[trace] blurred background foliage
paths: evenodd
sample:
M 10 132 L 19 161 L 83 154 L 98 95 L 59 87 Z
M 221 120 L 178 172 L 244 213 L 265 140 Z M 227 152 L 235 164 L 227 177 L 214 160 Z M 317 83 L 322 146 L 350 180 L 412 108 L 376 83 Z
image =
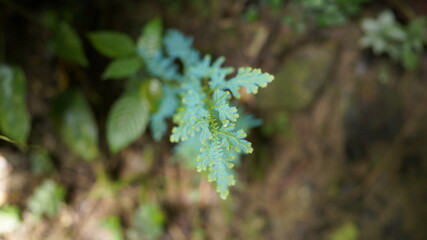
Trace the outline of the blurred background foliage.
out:
M 367 239 L 427 239 L 426 222 L 427 178 L 427 58 L 425 53 L 427 4 L 424 0 L 241 0 L 79 1 L 64 0 L 58 1 L 0 0 L 0 238 L 9 240 L 32 239 L 246 239 L 317 239 L 340 240 Z M 136 52 L 139 47 L 159 48 L 161 34 L 165 28 L 175 28 L 194 38 L 194 45 L 203 53 L 226 57 L 226 65 L 259 67 L 275 75 L 276 80 L 256 97 L 244 94 L 239 102 L 247 112 L 239 123 L 242 129 L 254 128 L 249 136 L 255 150 L 253 154 L 242 158 L 236 170 L 240 179 L 225 202 L 219 198 L 213 185 L 195 171 L 194 161 L 200 142 L 191 140 L 176 146 L 155 131 L 170 133 L 171 122 L 164 126 L 152 115 L 159 107 L 160 97 L 174 95 L 170 91 L 160 88 L 158 79 L 148 76 L 143 70 L 147 65 Z

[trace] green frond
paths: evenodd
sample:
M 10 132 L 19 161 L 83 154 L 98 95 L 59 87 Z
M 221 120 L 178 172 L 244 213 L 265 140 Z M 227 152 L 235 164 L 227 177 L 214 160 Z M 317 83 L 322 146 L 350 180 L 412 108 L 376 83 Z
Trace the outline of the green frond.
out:
M 239 116 L 237 112 L 237 108 L 235 107 L 230 106 L 229 102 L 231 98 L 230 93 L 225 91 L 220 90 L 216 90 L 213 97 L 214 103 L 215 104 L 214 109 L 217 111 L 222 124 L 227 125 L 230 121 L 232 122 L 236 122 Z
M 169 85 L 163 85 L 163 95 L 160 101 L 158 110 L 154 113 L 151 116 L 150 122 L 150 126 L 152 131 L 153 138 L 158 141 L 162 138 L 166 131 L 167 127 L 166 119 L 170 117 L 175 113 L 179 103 L 179 100 L 175 89 L 168 86 Z
M 180 32 L 174 29 L 172 29 L 167 31 L 164 39 L 164 43 L 168 56 L 176 59 L 180 59 L 185 66 L 188 67 L 192 66 L 200 61 L 200 53 L 196 50 L 192 48 L 192 44 L 193 40 L 192 38 L 184 35 Z
M 225 89 L 230 90 L 234 97 L 240 98 L 240 92 L 239 94 L 240 87 L 244 87 L 247 93 L 251 93 L 253 94 L 257 93 L 259 87 L 266 87 L 268 83 L 274 80 L 274 76 L 267 73 L 262 73 L 260 69 L 255 69 L 248 67 L 239 68 L 237 75 L 228 81 L 223 83 L 216 88 L 219 89 Z
M 207 147 L 202 148 L 197 159 L 197 169 L 199 172 L 208 170 L 208 182 L 217 182 L 217 190 L 220 194 L 221 198 L 225 199 L 229 193 L 229 186 L 235 185 L 235 180 L 231 168 L 235 165 L 228 159 L 224 153 L 224 148 L 220 145 L 218 141 L 212 141 Z

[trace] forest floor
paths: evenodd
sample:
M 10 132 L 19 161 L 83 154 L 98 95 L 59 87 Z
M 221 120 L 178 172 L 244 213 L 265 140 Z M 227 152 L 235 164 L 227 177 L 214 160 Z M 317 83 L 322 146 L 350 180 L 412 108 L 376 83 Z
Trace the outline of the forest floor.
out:
M 101 139 L 105 139 L 104 125 L 108 109 L 122 87 L 121 82 L 99 80 L 106 61 L 85 41 L 91 66 L 85 69 L 52 59 L 46 52 L 47 35 L 38 25 L 21 16 L 14 8 L 0 9 L 3 32 L 14 32 L 4 36 L 10 61 L 21 64 L 28 78 L 28 100 L 32 121 L 31 144 L 45 146 L 57 170 L 50 176 L 66 188 L 65 200 L 56 217 L 36 219 L 25 208 L 30 194 L 47 176 L 39 176 L 32 171 L 28 152 L 23 152 L 10 143 L 0 141 L 0 197 L 0 205 L 10 204 L 22 207 L 21 222 L 18 230 L 0 237 L 5 240 L 40 239 L 75 239 L 88 240 L 111 239 L 111 229 L 99 223 L 109 216 L 118 216 L 126 239 L 153 239 L 149 237 L 132 238 L 134 213 L 140 204 L 157 204 L 161 209 L 160 239 L 272 239 L 338 239 L 334 236 L 357 236 L 345 239 L 367 239 L 418 240 L 427 239 L 425 224 L 427 220 L 427 147 L 427 55 L 423 55 L 419 69 L 408 72 L 385 56 L 378 57 L 360 47 L 359 40 L 362 35 L 360 20 L 366 16 L 374 16 L 388 5 L 376 4 L 343 26 L 323 29 L 311 28 L 298 35 L 267 9 L 261 8 L 257 21 L 247 21 L 242 17 L 247 1 L 208 1 L 209 5 L 196 4 L 185 6 L 171 4 L 167 9 L 163 1 L 130 1 L 125 4 L 120 1 L 80 3 L 70 8 L 82 13 L 75 26 L 82 33 L 102 29 L 120 30 L 136 37 L 145 22 L 160 15 L 167 27 L 176 28 L 194 37 L 194 44 L 201 52 L 226 58 L 226 65 L 260 67 L 276 76 L 274 82 L 256 96 L 244 96 L 242 101 L 249 110 L 264 121 L 264 125 L 254 130 L 249 136 L 254 145 L 255 153 L 242 159 L 242 165 L 237 167 L 238 183 L 226 201 L 220 199 L 211 183 L 173 156 L 173 146 L 166 138 L 157 144 L 148 134 L 114 157 L 108 153 L 106 142 L 101 140 L 101 158 L 93 163 L 85 162 L 68 150 L 56 132 L 49 115 L 50 104 L 57 93 L 70 86 L 77 86 L 85 92 L 98 119 Z M 23 8 L 35 6 L 34 13 L 47 7 L 42 3 L 29 3 Z M 146 231 L 151 226 L 142 226 Z

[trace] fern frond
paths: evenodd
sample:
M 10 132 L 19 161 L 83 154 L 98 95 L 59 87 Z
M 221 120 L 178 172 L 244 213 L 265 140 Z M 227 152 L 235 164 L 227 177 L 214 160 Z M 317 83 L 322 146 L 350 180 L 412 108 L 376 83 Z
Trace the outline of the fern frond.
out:
M 242 130 L 235 130 L 235 124 L 230 124 L 228 125 L 224 125 L 215 133 L 217 134 L 222 146 L 227 150 L 234 149 L 236 152 L 241 153 L 239 152 L 248 153 L 252 153 L 253 151 L 252 146 L 251 148 L 251 143 L 243 139 L 247 136 L 246 133 Z
M 253 93 L 253 94 L 257 93 L 259 87 L 266 87 L 268 83 L 274 80 L 274 76 L 267 73 L 262 73 L 260 69 L 254 69 L 247 67 L 239 68 L 237 75 L 231 79 L 217 86 L 216 89 L 227 89 L 232 93 L 235 98 L 240 98 L 240 92 L 239 94 L 240 87 L 244 87 L 247 93 Z
M 226 198 L 229 193 L 229 186 L 235 185 L 235 177 L 232 169 L 235 164 L 239 163 L 240 155 L 253 152 L 251 143 L 245 140 L 246 135 L 245 130 L 260 123 L 256 119 L 244 116 L 241 119 L 237 108 L 230 103 L 232 96 L 240 98 L 239 88 L 244 87 L 248 93 L 256 93 L 259 87 L 264 87 L 273 80 L 273 76 L 258 69 L 246 68 L 240 68 L 235 76 L 228 80 L 228 76 L 234 72 L 234 68 L 222 66 L 225 60 L 222 56 L 214 60 L 208 55 L 201 58 L 200 53 L 192 47 L 193 39 L 184 35 L 176 30 L 167 31 L 163 40 L 164 54 L 160 49 L 154 54 L 150 54 L 143 48 L 139 48 L 139 54 L 145 61 L 148 72 L 154 76 L 167 81 L 170 88 L 164 87 L 164 94 L 157 112 L 151 116 L 151 125 L 154 139 L 160 139 L 166 130 L 166 124 L 165 119 L 173 114 L 173 121 L 175 125 L 170 136 L 170 142 L 181 142 L 177 147 L 176 152 L 186 158 L 190 158 L 199 172 L 204 171 L 208 172 L 208 180 L 216 183 L 216 189 L 222 198 Z M 182 70 L 176 63 L 177 60 L 183 64 Z M 178 94 L 181 102 L 177 108 L 177 98 Z M 194 155 L 198 152 L 197 156 L 194 160 Z
M 225 91 L 220 90 L 216 90 L 213 96 L 214 105 L 214 109 L 218 112 L 219 117 L 223 125 L 227 125 L 230 121 L 232 122 L 236 122 L 239 116 L 239 114 L 237 114 L 237 108 L 235 107 L 230 106 L 229 102 L 231 98 L 230 93 Z
M 165 80 L 169 81 L 179 79 L 179 75 L 177 66 L 175 64 L 173 59 L 163 56 L 162 52 L 158 51 L 154 54 L 150 54 L 144 49 L 142 48 L 138 50 L 139 55 L 143 58 L 146 64 L 147 71 L 153 76 Z
M 238 110 L 239 117 L 235 124 L 237 129 L 241 129 L 245 131 L 255 127 L 261 126 L 263 122 L 262 120 L 257 118 L 251 114 L 247 113 L 244 112 L 243 108 L 239 107 Z
M 190 37 L 184 35 L 180 32 L 174 29 L 172 29 L 167 31 L 164 39 L 164 43 L 168 56 L 180 59 L 187 68 L 195 64 L 197 64 L 200 60 L 200 53 L 192 47 L 193 39 Z
M 200 126 L 201 122 L 206 121 L 206 124 L 208 124 L 209 111 L 206 109 L 205 102 L 206 95 L 201 88 L 201 86 L 196 84 L 191 84 L 193 85 L 187 86 L 188 90 L 186 91 L 184 96 L 181 101 L 181 106 L 178 110 L 176 114 L 174 115 L 173 120 L 177 125 L 172 129 L 172 133 L 170 138 L 171 142 L 183 141 L 194 135 L 196 131 L 201 129 L 196 126 Z
M 176 89 L 164 84 L 163 87 L 163 95 L 161 101 L 160 99 L 159 107 L 157 111 L 151 115 L 150 125 L 152 132 L 153 137 L 157 142 L 162 138 L 166 131 L 167 127 L 166 119 L 172 116 L 175 112 L 178 106 L 179 102 L 177 94 Z
M 216 60 L 212 63 L 210 55 L 206 55 L 200 62 L 189 69 L 189 75 L 201 79 L 209 79 L 209 86 L 212 88 L 225 82 L 226 76 L 234 72 L 234 67 L 221 67 L 226 58 L 221 57 Z
M 208 170 L 208 181 L 211 182 L 215 181 L 217 184 L 217 190 L 220 194 L 221 198 L 225 199 L 229 193 L 229 186 L 235 185 L 235 179 L 231 169 L 233 166 L 231 159 L 227 159 L 223 148 L 219 143 L 219 141 L 211 141 L 210 144 L 202 148 L 197 158 L 197 169 L 199 172 Z

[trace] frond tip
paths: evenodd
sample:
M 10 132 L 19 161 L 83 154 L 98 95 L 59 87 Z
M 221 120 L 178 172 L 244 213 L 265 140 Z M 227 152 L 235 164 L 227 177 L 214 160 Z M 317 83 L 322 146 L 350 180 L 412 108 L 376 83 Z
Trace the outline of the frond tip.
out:
M 257 94 L 259 87 L 263 88 L 267 86 L 267 84 L 274 80 L 274 76 L 268 73 L 262 73 L 260 69 L 255 69 L 248 67 L 239 68 L 237 75 L 228 81 L 220 85 L 219 89 L 220 88 L 229 90 L 235 98 L 240 98 L 241 96 L 239 92 L 240 87 L 244 87 L 247 93 Z

